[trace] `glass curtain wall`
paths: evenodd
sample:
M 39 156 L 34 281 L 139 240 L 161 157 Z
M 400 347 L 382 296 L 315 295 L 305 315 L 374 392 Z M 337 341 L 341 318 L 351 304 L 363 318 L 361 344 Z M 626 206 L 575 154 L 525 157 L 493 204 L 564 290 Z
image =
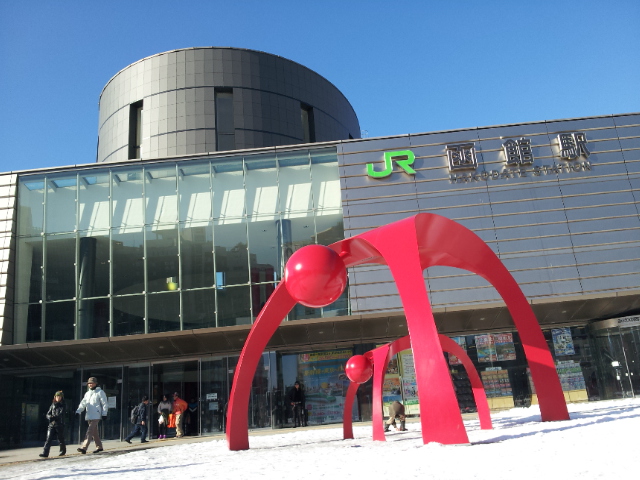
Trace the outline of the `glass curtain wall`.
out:
M 18 228 L 15 311 L 15 343 L 81 339 L 251 324 L 280 282 L 285 262 L 297 249 L 310 244 L 329 244 L 344 238 L 339 176 L 335 147 L 274 154 L 212 158 L 21 176 L 18 197 Z M 334 304 L 318 309 L 296 306 L 288 320 L 348 315 L 348 289 Z

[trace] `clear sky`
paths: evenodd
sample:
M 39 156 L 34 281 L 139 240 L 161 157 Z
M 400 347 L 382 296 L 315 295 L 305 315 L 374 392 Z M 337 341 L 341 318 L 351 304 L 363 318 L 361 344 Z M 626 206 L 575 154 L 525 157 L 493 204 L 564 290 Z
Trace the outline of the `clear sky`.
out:
M 341 1 L 190 0 L 172 1 L 0 0 L 0 171 L 92 163 L 96 156 L 99 93 L 109 79 L 121 69 L 144 57 L 174 49 L 201 46 L 230 46 L 264 51 L 296 61 L 323 75 L 342 91 L 354 107 L 364 134 L 369 137 L 587 116 L 640 112 L 640 0 L 581 0 L 495 1 L 491 0 Z

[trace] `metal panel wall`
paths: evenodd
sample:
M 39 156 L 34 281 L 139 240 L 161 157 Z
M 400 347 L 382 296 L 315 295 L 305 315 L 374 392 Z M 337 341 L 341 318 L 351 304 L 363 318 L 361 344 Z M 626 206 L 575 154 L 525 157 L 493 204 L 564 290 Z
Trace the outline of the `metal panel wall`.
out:
M 616 292 L 640 290 L 640 114 L 631 114 L 419 134 L 342 143 L 339 156 L 346 237 L 423 212 L 443 215 L 471 229 L 489 245 L 512 273 L 529 299 L 543 301 L 584 296 L 614 296 Z M 452 309 L 502 302 L 495 289 L 481 278 L 455 269 L 440 267 L 426 270 L 425 277 L 433 307 Z M 349 272 L 353 314 L 367 314 L 401 309 L 395 285 L 386 267 L 362 266 Z M 415 154 L 415 175 L 409 175 L 396 165 L 392 174 L 382 179 L 367 176 L 367 163 L 373 163 L 375 171 L 381 171 L 384 152 L 410 150 Z M 473 143 L 478 167 L 459 171 L 449 169 L 447 146 Z M 504 142 L 522 138 L 530 140 L 533 163 L 511 167 L 505 164 Z M 567 133 L 585 134 L 587 151 L 574 160 L 562 159 L 559 135 Z

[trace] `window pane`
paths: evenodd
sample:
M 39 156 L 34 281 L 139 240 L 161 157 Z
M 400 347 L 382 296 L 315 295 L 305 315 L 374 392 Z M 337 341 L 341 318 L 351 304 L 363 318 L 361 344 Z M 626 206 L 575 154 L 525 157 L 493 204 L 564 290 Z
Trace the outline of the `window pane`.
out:
M 76 282 L 75 275 L 76 241 L 75 234 L 66 234 L 46 237 L 45 250 L 46 259 L 45 264 L 45 291 L 47 301 L 55 300 L 72 299 L 76 296 L 75 289 Z
M 272 281 L 277 281 L 280 277 L 280 251 L 278 243 L 279 233 L 279 222 L 274 220 L 270 217 L 249 217 L 248 222 L 249 246 L 249 253 L 252 283 L 260 283 Z
M 144 270 L 143 231 L 139 228 L 131 228 L 129 229 L 117 229 L 112 231 L 112 243 L 113 295 L 123 295 L 133 293 L 139 293 L 144 291 Z
M 215 294 L 215 289 L 205 289 L 207 290 L 182 291 L 183 309 L 183 329 L 188 330 L 202 328 L 216 327 Z
M 109 293 L 109 281 L 110 277 L 109 266 L 109 231 L 91 231 L 91 237 L 79 237 L 78 268 L 78 298 L 99 297 L 107 296 Z
M 173 292 L 169 293 L 148 295 L 148 333 L 175 331 L 180 330 L 180 297 L 179 292 Z
M 39 235 L 43 230 L 44 206 L 44 176 L 35 176 L 33 177 L 21 177 L 18 192 L 18 234 L 22 236 L 28 236 Z
M 16 303 L 34 303 L 42 300 L 42 293 L 43 237 L 22 238 L 17 240 L 16 280 L 15 293 Z
M 15 329 L 14 340 L 15 344 L 34 343 L 41 342 L 42 304 L 19 304 L 15 306 L 14 314 L 15 316 L 14 321 Z
M 78 339 L 83 339 L 105 337 L 109 337 L 109 309 L 110 307 L 108 298 L 100 298 L 102 299 L 82 300 L 78 300 L 78 314 L 77 331 Z
M 46 224 L 45 229 L 46 233 L 73 232 L 76 228 L 76 174 L 71 175 L 57 176 L 47 176 L 46 203 Z
M 118 297 L 113 298 L 113 335 L 118 336 L 144 333 L 145 297 L 142 295 L 134 295 L 136 296 Z
M 234 121 L 233 98 L 233 92 L 224 92 L 218 91 L 215 95 L 215 99 L 216 103 L 215 107 L 216 111 L 216 127 L 219 134 L 234 134 Z
M 313 215 L 306 217 L 282 220 L 282 245 L 285 262 L 296 251 L 304 246 L 315 243 L 315 228 Z
M 75 301 L 59 302 L 46 304 L 45 309 L 45 341 L 50 341 L 73 340 L 75 336 Z
M 250 291 L 248 286 L 236 287 L 218 289 L 217 294 L 218 318 L 218 326 L 224 326 L 243 325 L 251 323 L 250 300 Z
M 213 194 L 214 218 L 242 217 L 245 213 L 245 200 L 244 177 L 242 159 L 238 158 L 228 162 L 222 163 L 217 163 L 212 166 L 214 171 L 213 186 Z
M 175 164 L 171 164 L 165 167 L 149 168 L 145 168 L 145 180 L 146 218 L 145 222 L 147 225 L 152 224 L 158 224 L 175 223 L 177 220 L 177 198 L 176 169 Z
M 251 215 L 270 216 L 274 219 L 278 209 L 278 175 L 274 156 L 261 156 L 250 157 L 245 160 L 246 172 L 245 184 L 247 199 L 247 214 Z
M 182 263 L 182 269 L 181 288 L 186 289 L 205 287 L 210 287 L 214 285 L 213 246 L 213 229 L 211 225 L 187 228 L 183 226 L 181 229 L 181 247 L 180 259 Z
M 344 239 L 344 230 L 343 217 L 342 213 L 334 213 L 330 214 L 326 211 L 320 211 L 316 213 L 315 221 L 316 223 L 317 234 L 316 243 L 324 245 L 329 245 Z
M 178 164 L 180 174 L 178 183 L 180 207 L 179 214 L 179 221 L 196 226 L 208 223 L 212 215 L 210 172 L 209 162 L 204 163 L 192 164 Z
M 118 169 L 113 171 L 112 176 L 112 225 L 122 228 L 133 226 L 139 226 L 143 225 L 144 213 L 142 174 L 141 167 L 137 169 Z
M 312 163 L 311 172 L 313 186 L 312 191 L 316 209 L 327 210 L 337 214 L 341 209 L 341 197 L 339 173 L 337 162 L 333 163 Z
M 169 230 L 155 230 L 154 227 L 147 227 L 146 238 L 147 291 L 152 292 L 160 292 L 172 290 L 176 290 L 180 285 L 179 273 L 178 240 L 178 232 L 177 228 Z
M 291 154 L 278 156 L 278 162 L 280 166 L 279 173 L 279 185 L 280 211 L 285 213 L 286 219 L 291 214 L 297 212 L 305 212 L 313 208 L 311 190 L 311 172 L 309 164 L 309 157 L 307 153 L 296 152 L 295 155 Z
M 247 225 L 244 219 L 237 219 L 239 223 L 224 224 L 216 223 L 214 227 L 215 261 L 216 271 L 219 276 L 215 281 L 221 288 L 229 285 L 246 284 L 249 282 L 249 274 L 247 250 Z
M 110 225 L 109 202 L 109 173 L 106 171 L 98 171 L 80 172 L 79 190 L 78 194 L 79 204 L 79 230 L 84 231 L 98 229 L 108 229 Z

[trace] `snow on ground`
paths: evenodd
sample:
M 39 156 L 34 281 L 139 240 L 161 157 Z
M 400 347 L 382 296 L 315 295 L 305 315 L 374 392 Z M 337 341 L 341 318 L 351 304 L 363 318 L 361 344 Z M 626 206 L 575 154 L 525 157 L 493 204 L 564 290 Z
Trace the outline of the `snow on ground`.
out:
M 276 431 L 271 435 L 250 436 L 250 451 L 229 452 L 225 440 L 215 440 L 118 454 L 94 456 L 74 456 L 53 461 L 37 461 L 0 467 L 0 479 L 27 480 L 62 478 L 102 480 L 176 479 L 183 480 L 209 479 L 226 480 L 293 478 L 300 480 L 356 478 L 441 479 L 538 479 L 542 480 L 640 478 L 640 398 L 569 405 L 571 421 L 540 423 L 539 407 L 519 408 L 492 415 L 494 430 L 480 430 L 478 421 L 465 421 L 471 445 L 422 444 L 419 423 L 407 423 L 408 432 L 390 432 L 385 443 L 371 441 L 371 426 L 354 426 L 354 440 L 342 440 L 342 428 Z

